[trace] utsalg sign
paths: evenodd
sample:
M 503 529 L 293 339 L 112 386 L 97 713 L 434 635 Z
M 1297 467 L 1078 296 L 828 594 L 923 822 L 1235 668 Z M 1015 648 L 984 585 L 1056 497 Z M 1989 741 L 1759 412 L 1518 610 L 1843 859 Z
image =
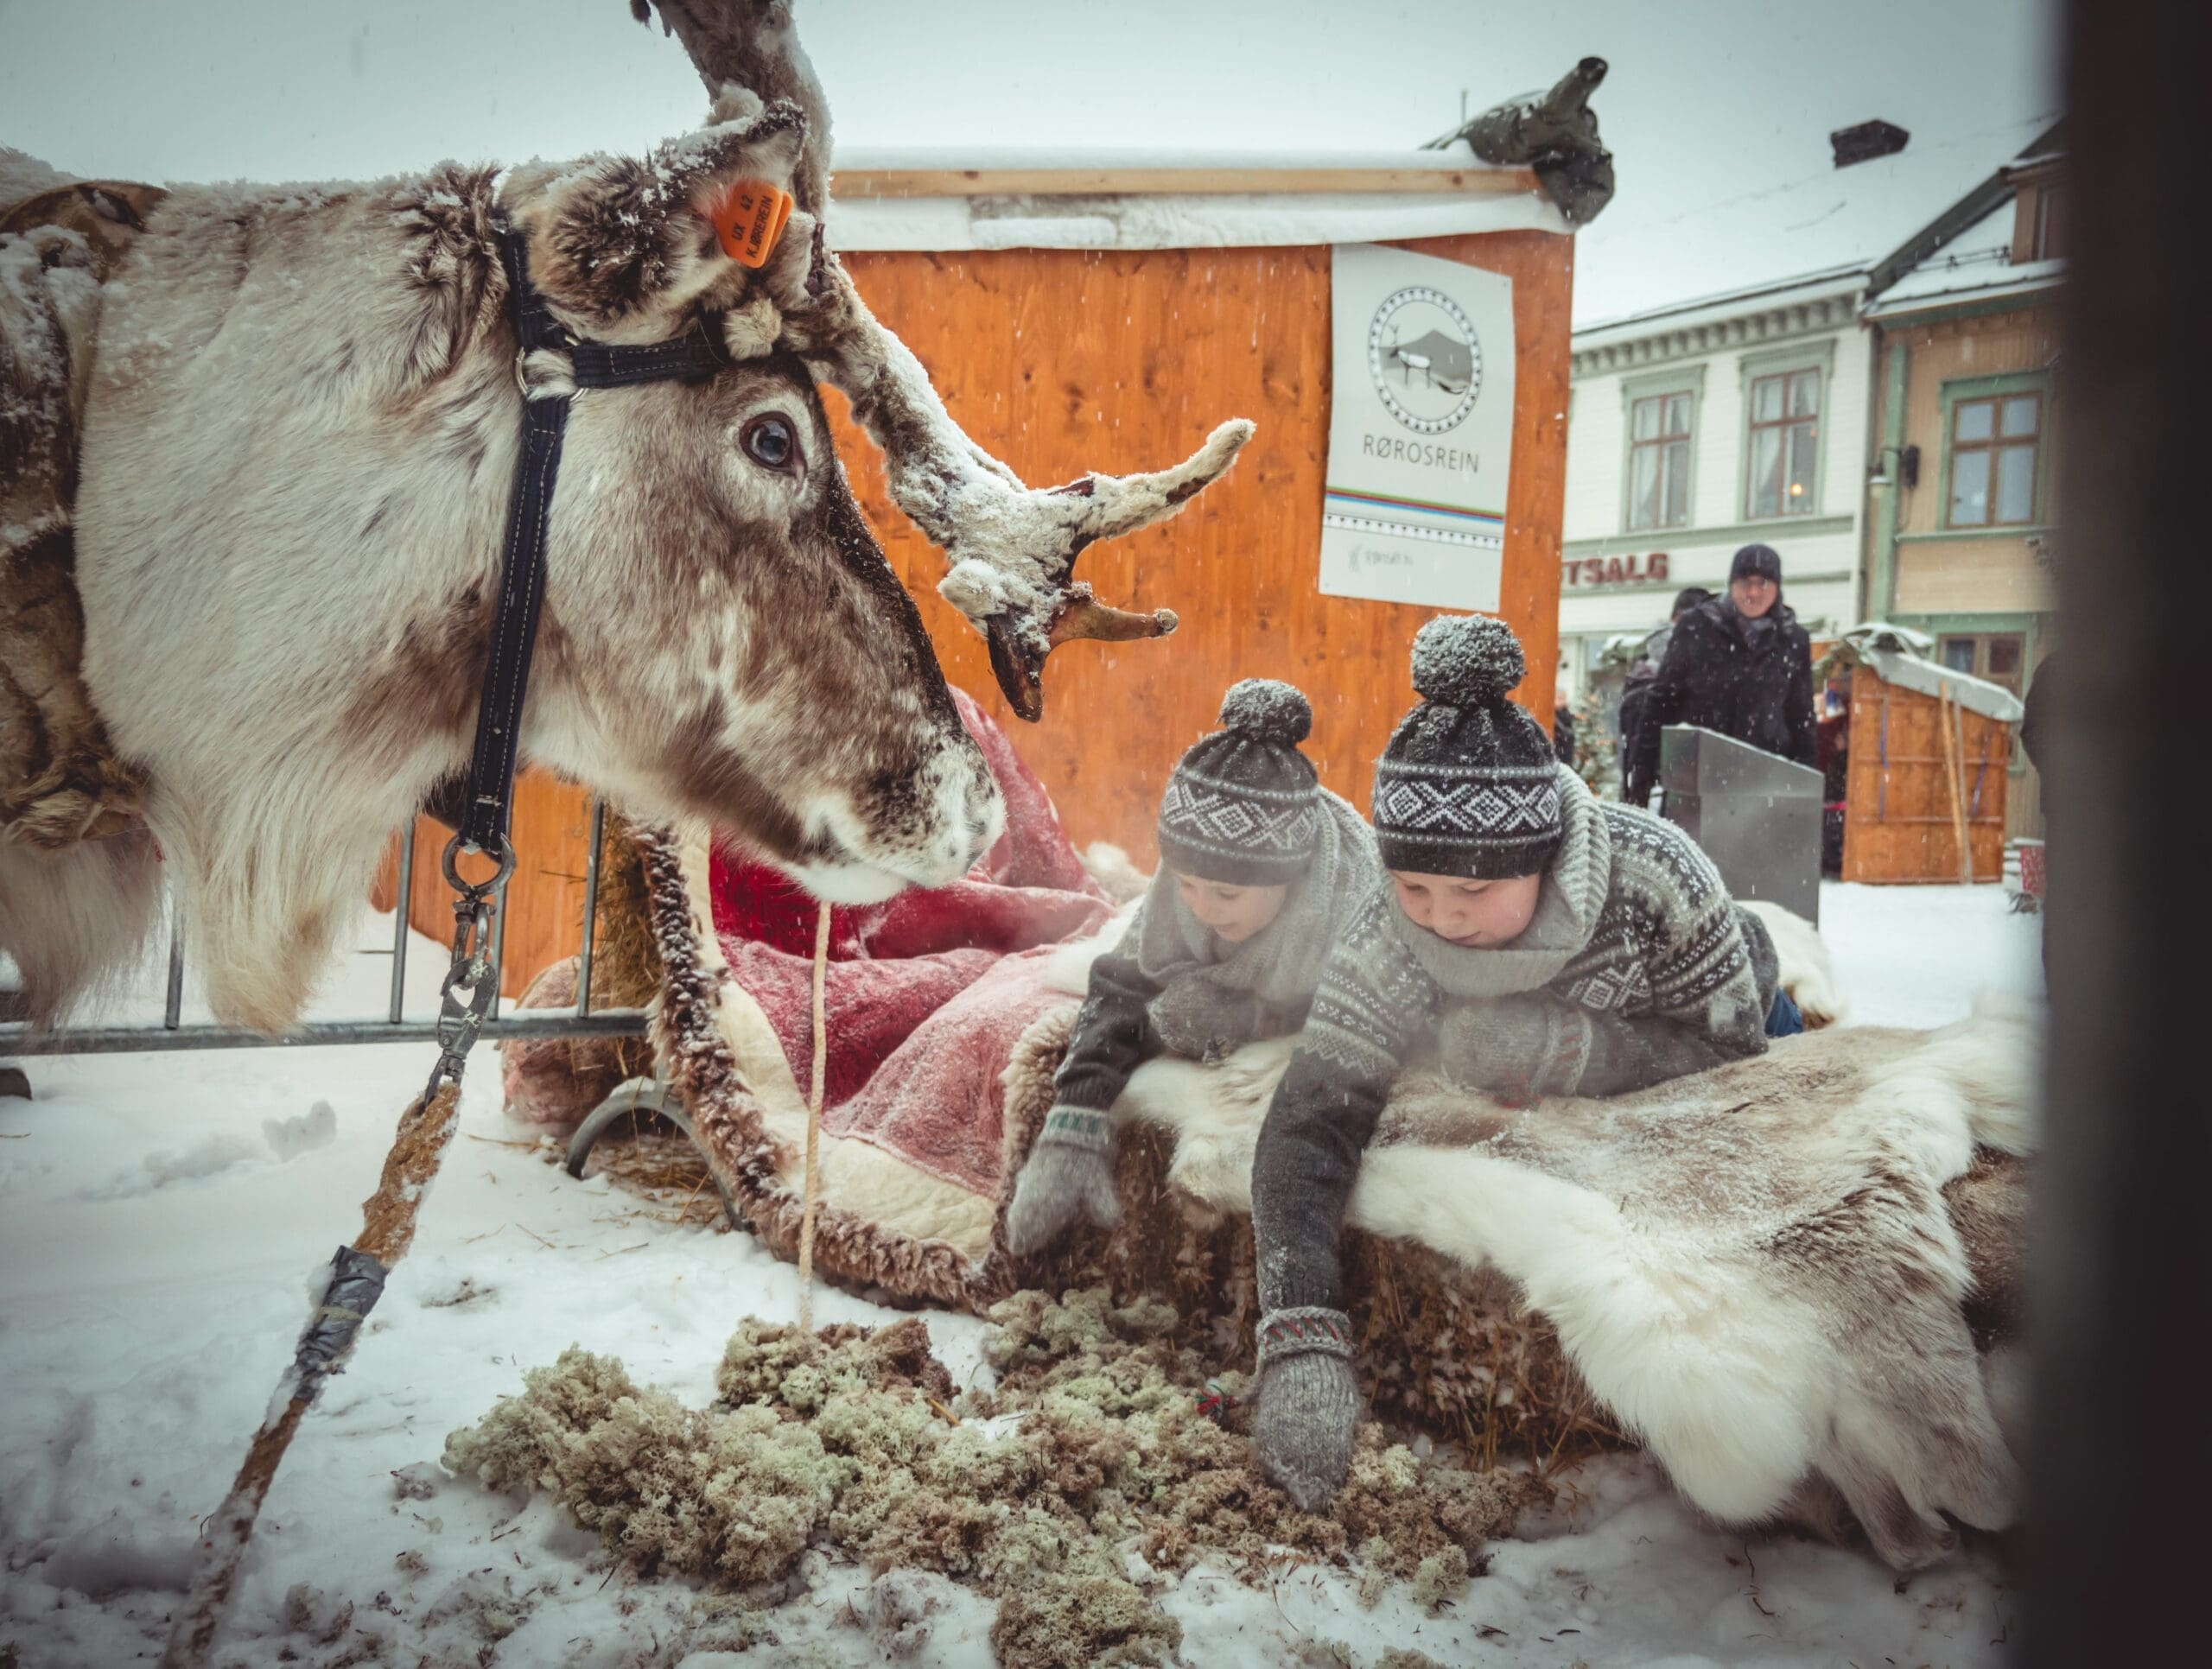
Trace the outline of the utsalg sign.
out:
M 1656 552 L 1569 560 L 1562 563 L 1563 586 L 1569 588 L 1595 588 L 1636 584 L 1655 584 L 1668 581 L 1670 574 L 1669 553 Z

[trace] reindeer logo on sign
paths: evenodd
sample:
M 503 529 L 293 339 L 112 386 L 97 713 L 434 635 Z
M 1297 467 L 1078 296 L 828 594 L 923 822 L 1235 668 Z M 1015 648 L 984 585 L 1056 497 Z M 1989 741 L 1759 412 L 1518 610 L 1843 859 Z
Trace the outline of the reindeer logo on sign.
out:
M 1372 382 L 1382 403 L 1402 425 L 1418 434 L 1438 435 L 1456 428 L 1473 408 L 1481 385 L 1482 356 L 1474 326 L 1464 310 L 1447 294 L 1428 286 L 1414 284 L 1393 292 L 1377 308 L 1368 331 L 1368 358 Z

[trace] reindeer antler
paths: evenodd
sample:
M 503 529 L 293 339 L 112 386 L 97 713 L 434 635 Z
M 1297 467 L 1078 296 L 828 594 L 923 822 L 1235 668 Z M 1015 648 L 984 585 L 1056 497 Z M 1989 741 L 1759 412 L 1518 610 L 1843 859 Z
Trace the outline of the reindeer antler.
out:
M 796 35 L 788 0 L 630 0 L 640 22 L 657 6 L 665 27 L 682 41 L 712 95 L 728 81 L 748 86 L 765 100 L 790 99 L 807 113 L 809 139 L 791 184 L 799 208 L 815 218 L 817 248 L 803 292 L 781 295 L 782 342 L 849 399 L 855 416 L 886 456 L 892 498 L 945 556 L 950 567 L 939 592 L 987 634 L 995 675 L 1014 712 L 1033 721 L 1041 713 L 1044 660 L 1061 644 L 1084 638 L 1116 642 L 1167 634 L 1177 624 L 1173 612 L 1132 612 L 1102 604 L 1072 575 L 1075 561 L 1090 544 L 1164 521 L 1229 468 L 1255 426 L 1243 419 L 1223 422 L 1185 462 L 1165 471 L 1121 477 L 1093 473 L 1060 486 L 1036 490 L 963 433 L 947 411 L 917 357 L 871 314 L 839 259 L 820 242 L 827 200 L 829 107 Z

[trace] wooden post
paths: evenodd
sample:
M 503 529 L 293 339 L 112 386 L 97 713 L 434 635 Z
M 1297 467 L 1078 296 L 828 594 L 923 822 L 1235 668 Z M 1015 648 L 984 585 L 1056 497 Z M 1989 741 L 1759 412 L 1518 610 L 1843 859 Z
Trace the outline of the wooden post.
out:
M 1945 766 L 1945 779 L 1962 883 L 1971 885 L 1974 878 L 1968 827 L 1965 813 L 1960 758 L 1962 739 L 1955 734 L 1955 708 L 1946 684 L 1941 692 L 1938 721 Z

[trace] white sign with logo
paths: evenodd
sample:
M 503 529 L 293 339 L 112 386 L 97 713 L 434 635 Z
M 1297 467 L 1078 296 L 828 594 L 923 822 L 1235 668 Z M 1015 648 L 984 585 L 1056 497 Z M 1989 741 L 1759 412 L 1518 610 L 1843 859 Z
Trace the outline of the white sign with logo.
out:
M 1319 584 L 1325 593 L 1460 609 L 1495 611 L 1498 606 L 1514 402 L 1515 344 L 1510 278 L 1446 260 L 1379 245 L 1341 245 L 1332 251 L 1333 383 Z

